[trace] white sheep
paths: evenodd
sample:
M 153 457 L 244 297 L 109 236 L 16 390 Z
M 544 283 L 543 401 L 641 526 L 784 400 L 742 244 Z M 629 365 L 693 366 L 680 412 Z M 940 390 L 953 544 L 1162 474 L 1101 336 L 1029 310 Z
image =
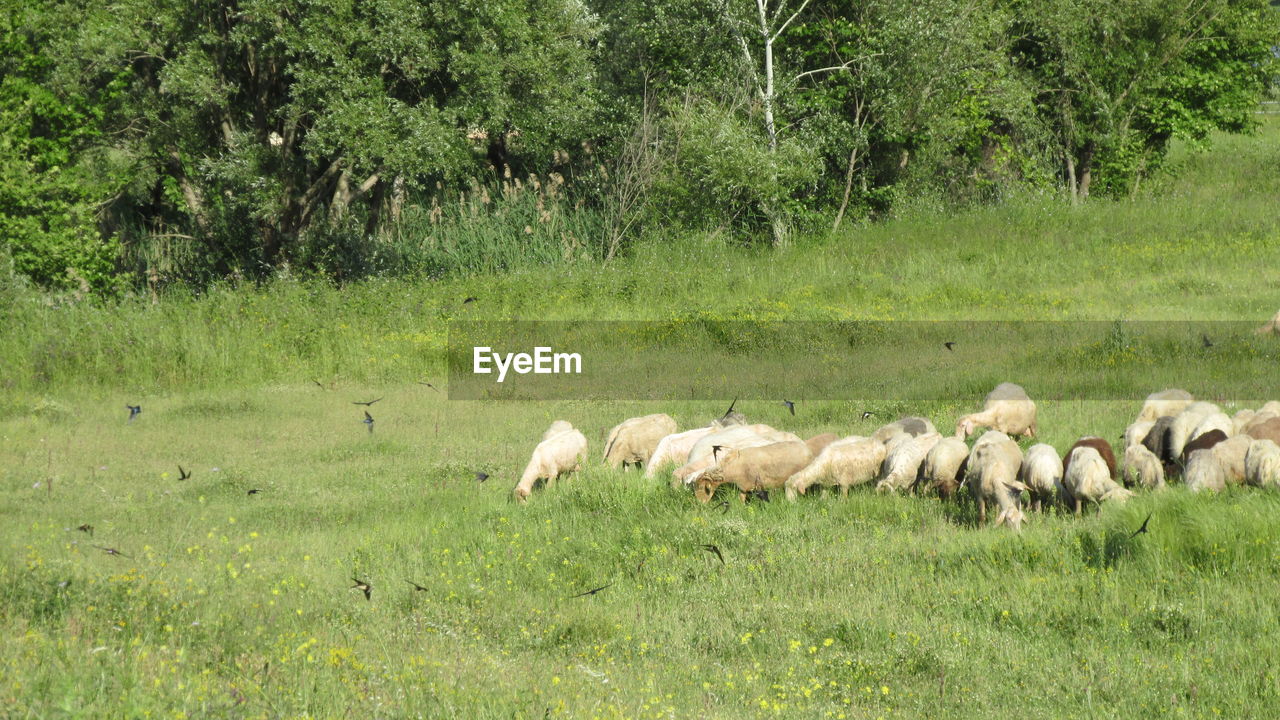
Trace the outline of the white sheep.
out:
M 710 426 L 667 435 L 660 440 L 645 466 L 645 478 L 653 478 L 660 467 L 673 463 L 678 466 L 686 463 L 691 449 L 698 440 L 722 429 L 719 425 L 714 424 Z
M 870 437 L 881 443 L 887 443 L 896 436 L 904 433 L 913 437 L 936 431 L 936 427 L 927 418 L 908 416 L 879 427 Z
M 649 460 L 660 441 L 665 437 L 675 432 L 677 428 L 676 421 L 667 414 L 659 413 L 627 419 L 612 429 L 606 441 L 604 460 L 610 467 L 617 468 L 620 464 L 625 470 L 629 464 L 640 465 Z
M 587 447 L 587 441 L 584 435 L 567 423 L 552 427 L 560 431 L 553 433 L 549 429 L 544 438 L 535 448 L 530 460 L 513 492 L 516 499 L 522 503 L 526 501 L 540 480 L 550 482 L 579 469 Z
M 1232 417 L 1232 431 L 1227 435 L 1234 435 L 1243 434 L 1247 425 L 1256 417 L 1257 411 L 1245 408 L 1237 411 Z
M 1037 430 L 1036 406 L 1021 386 L 1013 383 L 1001 383 L 985 397 L 983 411 L 962 416 L 956 423 L 956 438 L 965 439 L 979 427 L 985 427 L 1003 432 L 1009 435 L 1035 438 Z
M 1148 434 L 1156 424 L 1154 420 L 1137 420 L 1126 427 L 1123 437 L 1124 449 L 1137 444 L 1141 444 Z
M 1161 489 L 1165 488 L 1165 482 L 1163 465 L 1155 455 L 1141 443 L 1127 447 L 1123 456 L 1123 478 L 1126 485 L 1142 487 L 1148 489 Z
M 934 491 L 944 499 L 950 498 L 963 482 L 970 451 L 964 441 L 953 437 L 940 439 L 926 455 L 918 473 L 916 484 L 923 491 Z
M 790 477 L 785 483 L 787 499 L 795 500 L 798 495 L 804 495 L 808 488 L 815 484 L 820 484 L 839 487 L 842 495 L 847 495 L 850 487 L 868 482 L 875 478 L 886 455 L 885 445 L 871 438 L 851 436 L 832 443 L 822 450 L 812 462 Z
M 887 453 L 876 488 L 877 492 L 894 492 L 912 488 L 917 478 L 920 467 L 929 451 L 941 440 L 942 436 L 936 432 L 924 434 L 902 443 Z
M 1163 416 L 1175 416 L 1194 400 L 1192 395 L 1183 389 L 1168 389 L 1148 395 L 1135 421 L 1154 421 Z
M 994 525 L 1006 524 L 1015 531 L 1019 530 L 1026 518 L 1020 507 L 1020 494 L 1027 489 L 1017 478 L 1022 461 L 1022 453 L 1017 444 L 1005 433 L 998 431 L 988 431 L 976 442 L 970 455 L 967 473 L 967 483 L 978 504 L 979 524 L 985 524 L 988 503 L 996 504 L 999 511 Z
M 1241 435 L 1219 442 L 1211 448 L 1193 451 L 1187 461 L 1184 477 L 1188 488 L 1194 492 L 1205 490 L 1220 491 L 1230 484 L 1242 484 L 1245 479 L 1245 460 L 1249 447 L 1254 440 L 1247 436 Z
M 1043 510 L 1044 501 L 1052 502 L 1054 498 L 1062 492 L 1063 463 L 1055 448 L 1047 444 L 1041 443 L 1032 446 L 1027 451 L 1018 474 L 1018 479 L 1028 490 L 1033 510 L 1039 512 Z
M 1201 402 L 1196 402 L 1189 405 L 1176 415 L 1169 427 L 1166 450 L 1171 458 L 1180 458 L 1187 442 L 1193 439 L 1193 433 L 1198 425 L 1207 417 L 1214 413 L 1220 412 L 1219 408 L 1211 403 Z
M 765 424 L 737 425 L 706 436 L 696 442 L 690 452 L 687 463 L 673 471 L 672 488 L 691 487 L 694 482 L 695 474 L 716 464 L 713 452 L 714 447 L 742 449 L 760 446 L 776 442 L 800 439 L 793 434 L 779 431 Z
M 1280 400 L 1273 400 L 1265 403 L 1258 411 L 1260 413 L 1269 413 L 1273 416 L 1280 416 Z
M 725 449 L 719 452 L 717 464 L 695 474 L 695 498 L 704 503 L 709 502 L 721 484 L 732 483 L 738 487 L 740 500 L 745 502 L 749 492 L 783 487 L 789 478 L 813 461 L 813 456 L 805 442 L 795 440 L 742 449 Z
M 552 423 L 544 433 L 541 439 L 546 440 L 562 432 L 573 430 L 573 426 L 569 422 L 562 420 L 557 420 Z
M 1123 502 L 1134 494 L 1118 484 L 1111 478 L 1111 472 L 1102 456 L 1095 448 L 1088 446 L 1079 446 L 1073 450 L 1068 461 L 1063 485 L 1072 500 L 1076 514 L 1080 514 L 1084 501 L 1101 504 L 1106 501 Z
M 1247 484 L 1260 488 L 1275 489 L 1280 489 L 1280 446 L 1268 439 L 1261 439 L 1252 441 L 1246 454 L 1245 463 L 1245 479 Z
M 1228 438 L 1235 434 L 1233 420 L 1224 413 L 1220 412 L 1206 414 L 1192 431 L 1187 441 L 1187 443 L 1213 430 L 1221 430 Z

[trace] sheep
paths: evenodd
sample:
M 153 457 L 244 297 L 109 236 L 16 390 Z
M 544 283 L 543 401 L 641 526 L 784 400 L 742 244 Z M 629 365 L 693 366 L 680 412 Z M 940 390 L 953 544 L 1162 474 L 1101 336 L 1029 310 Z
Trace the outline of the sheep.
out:
M 913 437 L 937 431 L 934 425 L 926 418 L 910 416 L 906 416 L 892 423 L 887 424 L 877 429 L 870 437 L 881 443 L 887 443 L 895 436 L 904 433 Z
M 1063 456 L 1063 466 L 1064 478 L 1069 470 L 1071 454 L 1079 447 L 1090 447 L 1096 450 L 1107 466 L 1109 477 L 1113 480 L 1117 479 L 1116 466 L 1116 460 L 1111 446 L 1104 438 L 1088 436 L 1079 439 Z
M 956 423 L 956 438 L 965 439 L 979 427 L 987 427 L 1014 436 L 1036 437 L 1036 406 L 1021 386 L 1011 383 L 1002 383 L 985 397 L 983 411 L 963 416 Z
M 1268 334 L 1275 334 L 1280 335 L 1280 311 L 1278 311 L 1269 322 L 1260 327 L 1255 330 L 1255 334 L 1263 335 Z
M 978 505 L 979 525 L 986 523 L 987 503 L 993 503 L 1000 509 L 994 525 L 1008 524 L 1011 529 L 1018 531 L 1026 518 L 1019 506 L 1018 498 L 1025 487 L 1017 478 L 1022 460 L 1022 453 L 1016 443 L 1005 433 L 998 431 L 989 431 L 982 436 L 972 449 L 967 471 L 967 480 Z
M 1022 462 L 1017 479 L 1029 490 L 1033 511 L 1042 512 L 1044 500 L 1052 501 L 1055 495 L 1061 493 L 1063 473 L 1063 461 L 1051 445 L 1040 443 L 1029 448 Z
M 1245 427 L 1257 416 L 1257 411 L 1250 409 L 1240 409 L 1232 417 L 1232 430 L 1231 435 L 1236 435 L 1244 433 Z
M 1192 395 L 1183 389 L 1167 389 L 1148 395 L 1136 419 L 1137 422 L 1157 420 L 1161 416 L 1175 416 L 1194 400 Z
M 695 481 L 695 497 L 702 503 L 709 502 L 721 484 L 732 483 L 740 489 L 740 500 L 745 501 L 748 493 L 759 490 L 767 490 L 783 487 L 789 478 L 812 462 L 813 457 L 805 443 L 797 440 L 773 443 L 763 446 L 740 449 L 727 449 L 719 451 L 717 464 L 700 472 Z
M 1228 483 L 1239 485 L 1244 483 L 1245 477 L 1245 458 L 1249 448 L 1254 439 L 1247 436 L 1238 436 L 1226 440 L 1214 446 L 1211 451 L 1221 465 Z
M 842 496 L 847 494 L 850 487 L 868 482 L 876 477 L 886 453 L 885 445 L 871 438 L 852 436 L 828 445 L 810 464 L 792 475 L 785 483 L 787 498 L 794 501 L 797 496 L 805 494 L 808 488 L 817 483 L 840 487 Z
M 1211 448 L 1194 451 L 1189 456 L 1186 467 L 1185 480 L 1189 489 L 1194 492 L 1205 490 L 1220 491 L 1230 484 L 1242 484 L 1245 478 L 1245 457 L 1253 440 L 1247 436 L 1237 436 L 1218 443 Z
M 1188 438 L 1189 443 L 1200 436 L 1213 430 L 1221 430 L 1225 436 L 1229 437 L 1235 434 L 1232 419 L 1224 413 L 1220 412 L 1216 412 L 1205 416 L 1190 434 Z
M 1108 471 L 1108 464 L 1096 448 L 1090 445 L 1078 445 L 1073 448 L 1064 464 L 1064 473 L 1063 486 L 1072 499 L 1075 513 L 1079 515 L 1085 501 L 1100 504 L 1107 501 L 1123 502 L 1134 494 L 1117 484 Z
M 1126 450 L 1130 447 L 1142 443 L 1155 425 L 1156 420 L 1138 420 L 1128 426 L 1122 436 L 1123 442 L 1123 446 Z
M 1174 419 L 1173 415 L 1159 417 L 1141 443 L 1167 466 L 1173 462 L 1173 457 L 1169 455 L 1168 444 L 1168 431 Z
M 1280 445 L 1269 439 L 1259 439 L 1251 442 L 1245 458 L 1245 479 L 1247 484 L 1261 488 L 1280 489 Z
M 948 499 L 954 494 L 963 480 L 967 467 L 969 455 L 969 448 L 962 440 L 955 438 L 943 438 L 936 443 L 926 455 L 917 475 L 916 484 L 926 490 L 935 490 L 942 499 Z
M 1163 465 L 1151 451 L 1141 444 L 1128 446 L 1123 455 L 1123 478 L 1125 485 L 1130 487 L 1137 486 L 1149 489 L 1162 489 L 1166 486 Z
M 1275 416 L 1280 416 L 1280 400 L 1272 400 L 1264 404 L 1258 411 L 1260 413 L 1269 413 Z
M 1244 434 L 1254 439 L 1269 439 L 1280 444 L 1280 417 L 1271 417 L 1259 422 L 1252 422 L 1246 428 Z
M 937 431 L 921 435 L 901 444 L 891 452 L 887 453 L 876 489 L 879 493 L 910 489 L 916 480 L 920 466 L 928 452 L 941 440 L 942 436 Z
M 1181 457 L 1185 444 L 1192 439 L 1192 434 L 1197 426 L 1208 416 L 1219 411 L 1218 407 L 1210 403 L 1198 402 L 1187 406 L 1184 410 L 1175 417 L 1168 430 L 1167 443 L 1167 450 L 1172 460 Z
M 713 448 L 717 446 L 724 448 L 739 448 L 754 447 L 780 441 L 793 440 L 799 441 L 798 437 L 789 433 L 780 432 L 765 424 L 739 425 L 705 436 L 696 442 L 690 452 L 687 463 L 673 471 L 672 489 L 677 489 L 687 486 L 692 486 L 694 474 L 715 464 Z
M 809 448 L 812 455 L 816 456 L 829 445 L 840 439 L 839 436 L 833 433 L 825 433 L 810 438 L 804 442 Z
M 719 426 L 714 424 L 710 426 L 667 435 L 661 439 L 645 466 L 645 478 L 653 478 L 660 467 L 668 463 L 683 465 L 688 461 L 689 453 L 695 443 L 702 438 L 720 430 Z
M 613 428 L 607 438 L 604 460 L 611 468 L 617 468 L 620 464 L 625 470 L 630 463 L 638 466 L 649 460 L 660 441 L 665 437 L 676 432 L 677 428 L 676 421 L 666 414 L 659 413 L 645 416 L 627 419 Z
M 1210 449 L 1219 443 L 1224 442 L 1227 438 L 1227 434 L 1220 429 L 1214 429 L 1203 434 L 1190 441 L 1184 448 L 1181 458 L 1181 464 L 1185 467 L 1190 456 L 1193 452 L 1204 449 Z
M 564 431 L 573 430 L 573 426 L 569 422 L 562 420 L 557 420 L 552 423 L 544 433 L 541 439 L 544 441 Z
M 514 497 L 521 503 L 525 502 L 532 492 L 539 480 L 550 482 L 579 469 L 587 447 L 587 441 L 584 435 L 566 422 L 560 421 L 552 427 L 560 430 L 552 435 L 550 429 L 544 435 L 544 439 L 536 446 L 520 480 L 513 490 Z

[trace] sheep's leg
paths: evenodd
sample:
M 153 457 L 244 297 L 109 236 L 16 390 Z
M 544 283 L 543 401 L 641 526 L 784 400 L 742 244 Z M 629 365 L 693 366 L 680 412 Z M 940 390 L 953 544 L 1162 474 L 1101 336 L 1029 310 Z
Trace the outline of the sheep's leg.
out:
M 978 512 L 978 523 L 980 526 L 986 524 L 986 506 L 985 499 L 981 497 L 977 498 Z
M 740 489 L 739 496 L 740 501 L 744 504 L 747 502 L 748 495 L 746 491 Z
M 1074 511 L 1077 516 L 1081 515 L 1082 505 L 1082 500 L 1078 497 L 1074 497 Z

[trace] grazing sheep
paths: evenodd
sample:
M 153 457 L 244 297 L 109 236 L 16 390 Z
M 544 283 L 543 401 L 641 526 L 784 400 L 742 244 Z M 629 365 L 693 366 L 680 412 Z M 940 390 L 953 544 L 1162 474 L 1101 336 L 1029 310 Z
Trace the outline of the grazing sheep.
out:
M 1223 469 L 1226 480 L 1229 484 L 1243 484 L 1245 479 L 1245 458 L 1249 448 L 1254 439 L 1247 436 L 1238 436 L 1226 440 L 1216 445 L 1210 450 L 1215 456 Z
M 1155 455 L 1142 444 L 1128 446 L 1123 455 L 1123 480 L 1125 485 L 1130 487 L 1137 486 L 1152 490 L 1165 488 L 1165 479 L 1163 465 Z
M 1232 416 L 1232 430 L 1231 435 L 1236 435 L 1244 433 L 1246 426 L 1257 416 L 1257 411 L 1250 409 L 1241 409 Z
M 906 416 L 894 422 L 885 425 L 877 429 L 870 437 L 881 443 L 887 443 L 896 436 L 904 433 L 913 437 L 937 431 L 934 425 L 926 418 L 911 416 Z
M 1005 433 L 998 431 L 988 431 L 976 442 L 970 455 L 966 478 L 978 505 L 979 524 L 985 524 L 988 503 L 996 504 L 999 511 L 994 525 L 1008 524 L 1016 532 L 1026 519 L 1019 505 L 1020 493 L 1027 488 L 1017 479 L 1022 461 L 1022 452 L 1016 443 Z
M 1269 413 L 1273 416 L 1280 416 L 1280 400 L 1272 400 L 1264 404 L 1258 411 L 1260 413 Z
M 672 489 L 693 485 L 693 475 L 714 465 L 713 448 L 717 446 L 724 448 L 739 448 L 754 447 L 776 442 L 792 440 L 799 441 L 798 437 L 792 434 L 778 431 L 766 424 L 739 425 L 705 436 L 696 442 L 690 452 L 687 463 L 673 471 Z
M 1190 455 L 1197 450 L 1210 449 L 1216 445 L 1228 439 L 1226 433 L 1219 429 L 1215 429 L 1202 434 L 1186 444 L 1180 459 L 1183 466 L 1185 467 Z
M 1255 334 L 1280 334 L 1280 312 L 1277 312 L 1269 322 L 1255 330 Z
M 1064 478 L 1069 470 L 1070 459 L 1075 449 L 1082 447 L 1089 447 L 1097 451 L 1104 461 L 1107 467 L 1109 477 L 1113 480 L 1117 479 L 1116 466 L 1116 460 L 1111 446 L 1104 438 L 1088 436 L 1080 438 L 1063 456 L 1063 466 Z
M 1280 445 L 1269 439 L 1259 439 L 1251 442 L 1245 458 L 1245 480 L 1247 484 L 1261 488 L 1280 489 Z
M 1003 432 L 1012 436 L 1027 436 L 1035 439 L 1037 429 L 1036 418 L 1036 406 L 1021 386 L 1011 383 L 1001 383 L 985 397 L 983 411 L 963 416 L 956 423 L 956 438 L 965 439 L 979 427 L 985 427 Z
M 740 492 L 740 499 L 745 502 L 747 494 L 753 491 L 773 489 L 783 487 L 789 478 L 812 462 L 813 457 L 805 443 L 797 440 L 741 449 L 727 449 L 719 451 L 717 464 L 700 472 L 695 481 L 695 497 L 702 503 L 709 502 L 721 484 L 731 483 L 737 486 Z
M 1234 434 L 1233 420 L 1223 412 L 1217 412 L 1206 415 L 1196 426 L 1188 438 L 1188 443 L 1204 434 L 1213 430 L 1221 430 L 1228 438 Z
M 1063 485 L 1072 500 L 1075 513 L 1080 514 L 1084 501 L 1100 504 L 1105 501 L 1123 502 L 1134 494 L 1117 484 L 1110 474 L 1107 462 L 1095 447 L 1088 445 L 1076 445 L 1064 463 L 1064 474 Z
M 924 491 L 933 490 L 944 500 L 950 498 L 958 489 L 964 478 L 969 458 L 969 449 L 962 439 L 955 438 L 942 438 L 930 449 L 920 467 L 915 484 Z
M 628 464 L 639 466 L 644 462 L 649 460 L 660 441 L 665 437 L 676 432 L 677 426 L 676 421 L 666 414 L 658 413 L 626 420 L 613 428 L 607 438 L 604 460 L 612 469 L 621 465 L 625 471 Z
M 1156 420 L 1138 420 L 1128 426 L 1122 436 L 1125 449 L 1137 444 L 1141 444 L 1156 424 Z
M 1193 439 L 1193 433 L 1196 428 L 1207 416 L 1220 411 L 1216 405 L 1204 402 L 1197 402 L 1191 404 L 1175 417 L 1173 422 L 1169 427 L 1167 439 L 1167 451 L 1172 459 L 1180 458 L 1186 443 Z
M 1173 462 L 1174 458 L 1169 454 L 1168 445 L 1168 436 L 1169 430 L 1174 420 L 1174 416 L 1163 416 L 1158 418 L 1146 437 L 1142 440 L 1142 444 L 1167 466 Z
M 530 460 L 513 492 L 516 499 L 521 502 L 525 502 L 534 489 L 539 480 L 550 482 L 579 469 L 581 461 L 586 451 L 587 441 L 584 435 L 566 422 L 558 421 L 552 428 L 559 426 L 559 432 L 552 434 L 550 430 L 544 435 L 544 439 L 535 447 Z
M 1247 436 L 1237 436 L 1218 443 L 1211 448 L 1198 450 L 1190 453 L 1186 466 L 1185 479 L 1188 488 L 1195 493 L 1204 490 L 1220 491 L 1230 484 L 1243 484 L 1245 477 L 1245 457 L 1253 440 Z
M 713 421 L 712 425 L 722 428 L 727 428 L 735 426 L 748 424 L 747 418 L 742 413 L 735 411 L 730 411 L 721 417 Z
M 1244 434 L 1255 439 L 1269 439 L 1280 444 L 1280 417 L 1270 417 L 1261 421 L 1252 422 L 1247 426 Z
M 840 440 L 839 436 L 833 433 L 825 433 L 810 438 L 805 441 L 811 452 L 815 457 L 828 446 L 834 442 Z
M 1135 421 L 1154 421 L 1163 416 L 1175 416 L 1194 400 L 1192 395 L 1183 389 L 1168 389 L 1148 395 Z
M 1052 501 L 1056 495 L 1061 493 L 1063 473 L 1063 461 L 1051 445 L 1040 443 L 1029 448 L 1022 462 L 1018 477 L 1019 481 L 1028 489 L 1033 510 L 1039 512 L 1043 510 L 1044 501 Z
M 719 430 L 718 426 L 714 424 L 710 426 L 667 435 L 661 439 L 645 466 L 645 478 L 651 478 L 655 476 L 659 468 L 669 463 L 683 466 L 688 460 L 689 452 L 698 440 Z
M 876 488 L 877 492 L 890 492 L 910 489 L 917 478 L 919 469 L 927 454 L 943 437 L 937 432 L 931 432 L 902 443 L 893 450 L 887 453 Z
M 541 439 L 546 440 L 562 432 L 566 431 L 573 430 L 573 427 L 568 421 L 558 420 L 552 423 L 544 433 Z
M 787 498 L 792 501 L 799 495 L 805 494 L 808 488 L 815 484 L 821 484 L 840 487 L 842 496 L 847 494 L 850 487 L 868 482 L 876 477 L 886 454 L 885 445 L 871 438 L 852 436 L 830 444 L 818 454 L 814 461 L 791 476 L 785 483 Z

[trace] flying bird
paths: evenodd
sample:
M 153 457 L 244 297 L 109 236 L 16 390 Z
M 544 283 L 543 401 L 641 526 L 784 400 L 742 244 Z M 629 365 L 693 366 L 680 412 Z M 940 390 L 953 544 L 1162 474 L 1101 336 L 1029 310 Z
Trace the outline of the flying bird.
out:
M 1204 348 L 1210 348 L 1214 346 L 1214 344 L 1206 334 L 1202 334 L 1202 343 Z
M 716 505 L 714 509 L 718 509 L 722 514 L 726 514 L 729 509 L 729 501 L 722 501 Z
M 954 351 L 954 345 L 957 344 L 953 341 L 943 342 L 945 348 L 949 351 Z
M 1151 513 L 1149 513 L 1139 528 L 1129 535 L 1130 540 L 1140 534 L 1148 532 L 1148 523 L 1151 518 Z
M 178 479 L 180 481 L 184 481 L 189 479 L 192 477 L 192 473 L 184 470 L 180 464 L 178 467 L 180 475 Z
M 135 406 L 126 404 L 126 406 L 129 410 L 129 414 L 128 421 L 131 422 L 140 414 L 142 409 L 140 405 Z
M 406 580 L 406 582 L 413 586 L 414 590 L 423 592 L 427 592 L 428 589 L 410 580 Z
M 254 488 L 247 491 L 247 495 L 251 496 L 257 494 L 261 493 L 261 489 Z
M 724 414 L 721 419 L 727 418 L 734 410 L 735 405 L 738 398 L 736 396 L 735 398 L 729 407 Z
M 722 565 L 725 565 L 724 558 L 719 548 L 713 544 L 702 544 L 701 548 L 713 554 L 718 558 Z
M 371 596 L 372 588 L 371 584 L 353 577 L 351 578 L 355 584 L 348 589 L 360 589 L 364 594 L 367 601 L 371 600 Z
M 765 502 L 769 502 L 769 493 L 767 490 L 755 489 L 746 494 L 748 499 L 756 499 Z
M 782 403 L 789 409 L 791 415 L 794 416 L 795 414 L 795 403 L 791 401 L 783 399 Z
M 573 599 L 596 594 L 614 584 L 614 581 L 607 584 L 572 596 L 568 599 Z
M 362 421 L 367 427 L 370 434 L 372 434 L 374 429 L 374 420 L 367 410 L 364 413 L 364 418 Z
M 475 472 L 475 478 L 478 483 L 482 483 L 490 477 L 487 473 L 483 472 Z
M 478 300 L 478 298 L 471 296 L 464 298 L 462 305 L 468 304 L 474 302 Z
M 437 388 L 432 384 L 428 382 L 422 381 L 418 381 L 418 384 L 424 385 L 428 387 L 437 392 L 440 392 L 438 388 Z
M 384 398 L 380 397 L 374 400 L 365 402 L 359 401 L 353 401 L 352 404 L 361 405 L 368 407 L 372 406 L 372 405 Z
M 325 387 L 319 380 L 313 379 L 312 382 L 318 387 L 323 390 Z
M 712 449 L 713 453 L 713 461 L 718 463 L 718 452 L 724 449 L 724 446 L 717 445 L 713 445 Z
M 872 417 L 876 414 L 871 411 L 864 411 L 862 414 L 862 419 L 865 420 Z
M 118 556 L 127 558 L 131 556 L 129 556 L 123 553 L 116 549 L 102 546 L 93 545 L 91 546 L 102 551 L 109 555 Z
M 94 532 L 94 527 L 90 524 L 86 523 L 81 525 L 76 528 L 79 531 L 84 532 L 88 534 L 92 537 Z

